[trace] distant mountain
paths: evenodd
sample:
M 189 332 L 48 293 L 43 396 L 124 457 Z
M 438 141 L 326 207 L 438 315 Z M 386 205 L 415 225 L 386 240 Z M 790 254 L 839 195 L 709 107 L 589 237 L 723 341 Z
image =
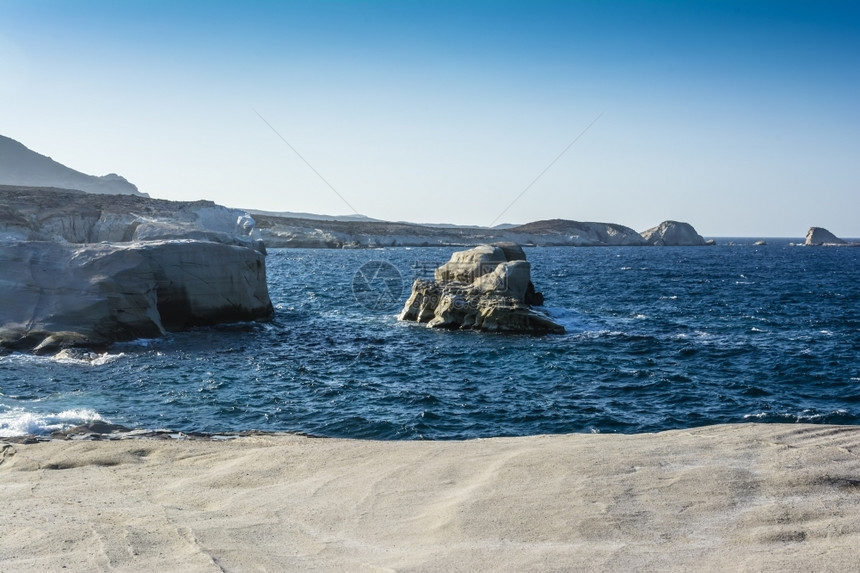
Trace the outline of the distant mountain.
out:
M 99 194 L 121 194 L 143 196 L 149 196 L 138 191 L 137 187 L 122 177 L 113 173 L 102 176 L 87 175 L 65 166 L 48 157 L 31 150 L 16 140 L 0 135 L 0 184 L 19 186 L 64 188 Z

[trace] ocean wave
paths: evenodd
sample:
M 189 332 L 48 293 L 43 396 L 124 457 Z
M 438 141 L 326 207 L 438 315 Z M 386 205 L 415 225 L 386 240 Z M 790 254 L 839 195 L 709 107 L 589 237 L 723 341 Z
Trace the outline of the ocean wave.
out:
M 585 331 L 592 330 L 592 326 L 581 313 L 569 309 L 558 307 L 547 307 L 543 309 L 554 321 L 562 325 L 568 333 L 580 333 Z
M 80 349 L 65 349 L 48 358 L 55 362 L 63 364 L 76 364 L 96 366 L 100 366 L 111 363 L 126 355 L 122 352 L 114 354 L 106 353 L 98 353 L 91 351 Z
M 742 417 L 746 420 L 757 420 L 769 422 L 784 423 L 840 423 L 843 419 L 852 417 L 849 411 L 841 408 L 826 412 L 821 412 L 808 409 L 796 413 L 784 412 L 760 412 L 753 414 L 747 414 Z
M 23 409 L 14 408 L 0 413 L 0 437 L 6 437 L 36 435 L 46 435 L 72 427 L 99 421 L 107 422 L 95 411 L 91 409 L 76 409 L 66 410 L 56 413 L 37 413 L 24 411 Z
M 0 363 L 5 362 L 9 364 L 43 364 L 48 363 L 85 365 L 90 366 L 100 366 L 109 364 L 125 356 L 124 352 L 112 353 L 107 352 L 99 353 L 81 348 L 64 349 L 53 355 L 41 355 L 15 352 L 5 356 L 0 356 Z

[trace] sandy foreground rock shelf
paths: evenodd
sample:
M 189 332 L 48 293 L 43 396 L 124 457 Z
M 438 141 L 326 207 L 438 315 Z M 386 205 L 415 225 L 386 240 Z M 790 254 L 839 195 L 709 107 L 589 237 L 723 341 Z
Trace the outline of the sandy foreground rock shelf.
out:
M 251 436 L 232 440 L 169 440 L 65 441 L 0 445 L 0 489 L 3 499 L 0 527 L 0 571 L 502 571 L 656 570 L 857 571 L 860 556 L 860 427 L 743 424 L 635 435 L 573 435 L 491 439 L 460 442 L 388 442 L 321 439 L 284 435 Z

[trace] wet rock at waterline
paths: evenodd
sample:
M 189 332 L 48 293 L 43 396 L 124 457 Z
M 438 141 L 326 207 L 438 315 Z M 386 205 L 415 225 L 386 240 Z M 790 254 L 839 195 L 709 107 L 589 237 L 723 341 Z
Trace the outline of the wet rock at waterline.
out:
M 564 332 L 564 328 L 552 320 L 549 315 L 532 307 L 542 305 L 544 296 L 536 291 L 530 279 L 530 265 L 519 245 L 503 243 L 494 245 L 480 245 L 472 249 L 452 254 L 451 260 L 437 269 L 434 280 L 417 279 L 413 285 L 411 294 L 400 316 L 400 320 L 424 323 L 433 328 L 464 329 L 498 332 L 545 334 Z

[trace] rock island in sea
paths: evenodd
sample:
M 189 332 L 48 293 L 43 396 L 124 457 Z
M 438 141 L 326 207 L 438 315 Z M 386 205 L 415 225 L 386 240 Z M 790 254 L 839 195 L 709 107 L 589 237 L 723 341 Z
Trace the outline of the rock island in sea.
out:
M 827 229 L 819 227 L 811 227 L 807 233 L 804 244 L 806 246 L 860 246 L 860 243 L 854 242 L 849 242 L 837 237 Z
M 497 243 L 489 245 L 480 245 L 472 249 L 453 253 L 450 260 L 434 272 L 435 280 L 416 279 L 412 287 L 412 292 L 400 316 L 400 320 L 426 323 L 429 327 L 486 331 L 539 334 L 564 332 L 564 328 L 555 322 L 546 314 L 535 310 L 532 306 L 543 306 L 543 295 L 536 292 L 530 277 L 530 266 L 521 247 L 514 243 Z

